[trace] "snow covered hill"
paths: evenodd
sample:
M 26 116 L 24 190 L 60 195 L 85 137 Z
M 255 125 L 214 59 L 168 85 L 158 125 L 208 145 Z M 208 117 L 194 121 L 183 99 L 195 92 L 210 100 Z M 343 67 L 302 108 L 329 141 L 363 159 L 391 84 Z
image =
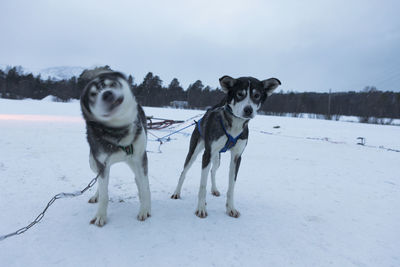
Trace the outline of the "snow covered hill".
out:
M 41 69 L 37 68 L 23 68 L 21 67 L 22 72 L 25 73 L 31 73 L 36 76 L 40 74 L 43 80 L 44 79 L 45 80 L 49 78 L 49 77 L 54 80 L 67 80 L 74 76 L 77 77 L 86 69 L 84 67 L 76 66 L 55 66 L 57 67 L 52 67 Z M 0 69 L 4 71 L 8 71 L 7 70 L 10 66 L 5 64 L 0 64 Z
M 58 67 L 53 67 L 42 69 L 33 74 L 36 74 L 34 75 L 41 74 L 42 79 L 46 79 L 49 77 L 56 80 L 67 80 L 74 76 L 77 77 L 82 73 L 85 68 L 77 66 L 60 66 Z
M 111 171 L 110 188 L 109 222 L 102 229 L 88 224 L 97 207 L 87 202 L 94 190 L 74 199 L 62 199 L 55 202 L 41 222 L 22 235 L 0 241 L 0 266 L 274 266 L 400 266 L 400 178 L 399 171 L 400 153 L 389 151 L 384 148 L 400 149 L 400 127 L 269 116 L 257 116 L 250 124 L 250 140 L 244 153 L 235 191 L 236 206 L 243 216 L 237 219 L 226 216 L 225 211 L 229 155 L 223 155 L 220 169 L 217 174 L 217 184 L 222 194 L 219 198 L 207 194 L 208 218 L 199 220 L 194 214 L 200 177 L 200 156 L 189 172 L 183 188 L 181 201 L 170 199 L 178 179 L 188 147 L 191 128 L 173 136 L 171 141 L 160 146 L 162 153 L 158 153 L 158 143 L 149 135 L 149 169 L 153 216 L 144 222 L 137 221 L 138 202 L 137 191 L 132 172 L 123 164 L 115 165 Z M 31 100 L 17 101 L 0 99 L 0 212 L 1 216 L 0 235 L 8 233 L 26 225 L 36 217 L 55 193 L 82 190 L 94 175 L 89 169 L 85 127 L 80 114 L 79 103 L 57 103 Z M 186 119 L 202 113 L 202 111 L 153 108 L 145 108 L 146 114 L 164 118 Z M 357 137 L 364 137 L 370 147 L 357 145 Z M 171 130 L 151 131 L 158 136 L 168 134 Z

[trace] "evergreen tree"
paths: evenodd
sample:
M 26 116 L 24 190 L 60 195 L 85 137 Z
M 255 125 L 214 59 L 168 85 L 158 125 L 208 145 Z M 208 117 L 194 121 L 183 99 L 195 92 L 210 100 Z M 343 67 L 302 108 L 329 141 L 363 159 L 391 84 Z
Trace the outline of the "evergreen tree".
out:
M 168 86 L 167 91 L 168 99 L 168 103 L 170 103 L 172 101 L 185 101 L 186 99 L 186 94 L 180 84 L 177 78 L 174 78 L 170 83 Z
M 201 92 L 204 87 L 204 86 L 200 80 L 198 80 L 194 83 L 189 85 L 189 86 L 187 90 L 188 101 L 189 107 L 193 108 L 197 108 L 201 107 Z

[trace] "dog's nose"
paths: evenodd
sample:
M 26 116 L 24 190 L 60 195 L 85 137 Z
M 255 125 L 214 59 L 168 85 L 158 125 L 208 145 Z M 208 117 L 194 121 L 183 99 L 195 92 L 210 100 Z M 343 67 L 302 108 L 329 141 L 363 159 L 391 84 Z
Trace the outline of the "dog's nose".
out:
M 102 97 L 103 101 L 108 102 L 113 102 L 114 100 L 114 95 L 111 91 L 107 91 L 103 93 Z
M 246 106 L 243 111 L 244 111 L 244 115 L 247 116 L 251 116 L 253 112 L 253 108 L 250 106 Z

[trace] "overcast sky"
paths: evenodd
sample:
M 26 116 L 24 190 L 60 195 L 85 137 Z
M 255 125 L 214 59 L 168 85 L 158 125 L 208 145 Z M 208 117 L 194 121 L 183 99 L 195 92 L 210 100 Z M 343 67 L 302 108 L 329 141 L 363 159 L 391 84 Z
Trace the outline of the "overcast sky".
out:
M 218 86 L 218 78 L 226 74 L 234 77 L 243 76 L 253 76 L 259 79 L 274 77 L 281 79 L 283 90 L 304 91 L 336 91 L 359 90 L 370 84 L 381 90 L 400 91 L 400 1 L 396 0 L 331 0 L 300 1 L 296 0 L 265 1 L 249 0 L 238 1 L 230 0 L 225 1 L 212 0 L 192 1 L 188 0 L 150 1 L 95 0 L 91 1 L 75 0 L 62 1 L 0 0 L 0 6 L 0 64 L 19 65 L 32 70 L 56 66 L 79 66 L 108 65 L 127 74 L 133 74 L 137 83 L 141 82 L 145 74 L 150 71 L 160 76 L 166 85 L 176 76 L 185 87 L 198 79 L 213 87 Z

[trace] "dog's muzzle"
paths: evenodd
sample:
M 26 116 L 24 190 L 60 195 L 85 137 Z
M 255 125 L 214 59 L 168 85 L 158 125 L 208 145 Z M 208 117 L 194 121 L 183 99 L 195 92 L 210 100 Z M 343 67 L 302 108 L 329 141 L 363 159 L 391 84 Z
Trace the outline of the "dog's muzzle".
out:
M 111 91 L 106 91 L 102 94 L 101 98 L 103 102 L 107 104 L 108 108 L 108 112 L 111 112 L 123 102 L 124 98 L 123 96 L 118 97 Z
M 247 106 L 243 109 L 243 113 L 244 117 L 248 118 L 252 118 L 253 116 L 252 117 L 253 113 L 253 108 L 251 106 Z
M 113 93 L 114 92 L 108 91 L 107 91 L 103 93 L 102 96 L 102 100 L 107 103 L 113 103 L 115 99 L 115 97 Z

